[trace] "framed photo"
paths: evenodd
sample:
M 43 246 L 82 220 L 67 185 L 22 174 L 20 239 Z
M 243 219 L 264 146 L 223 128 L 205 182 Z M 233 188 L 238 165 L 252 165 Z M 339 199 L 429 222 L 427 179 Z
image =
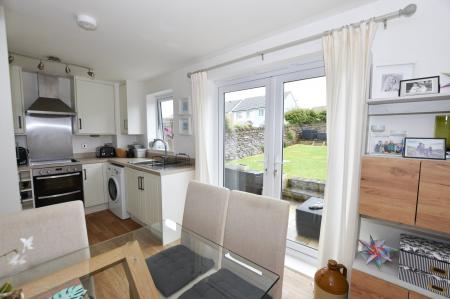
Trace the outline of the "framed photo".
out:
M 433 76 L 435 77 L 416 78 L 418 79 L 401 80 L 400 85 L 399 96 L 410 96 L 428 94 L 434 94 L 440 92 L 440 76 Z
M 179 134 L 182 135 L 190 135 L 192 134 L 191 125 L 191 118 L 189 117 L 180 117 L 179 120 Z
M 406 137 L 404 140 L 404 146 L 403 157 L 412 158 L 430 159 L 441 160 L 446 160 L 446 138 L 410 138 Z
M 190 115 L 191 113 L 191 107 L 189 98 L 183 98 L 179 100 L 179 115 Z
M 407 79 L 413 78 L 414 67 L 414 63 L 407 63 L 405 64 L 399 64 L 387 65 L 375 66 L 374 71 L 372 85 L 372 98 L 382 98 L 397 97 L 399 94 L 400 85 L 400 81 Z

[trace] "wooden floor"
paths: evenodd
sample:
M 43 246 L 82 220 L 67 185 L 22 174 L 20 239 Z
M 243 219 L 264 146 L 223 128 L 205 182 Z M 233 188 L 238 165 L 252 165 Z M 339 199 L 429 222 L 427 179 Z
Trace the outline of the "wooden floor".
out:
M 89 242 L 92 245 L 134 230 L 141 226 L 131 219 L 123 220 L 117 217 L 108 210 L 105 210 L 87 215 L 86 220 Z M 94 275 L 96 295 L 96 299 L 109 298 L 128 298 L 128 286 L 126 280 L 124 279 L 125 275 L 124 269 L 120 264 L 103 272 Z M 303 275 L 285 267 L 283 289 L 283 299 L 306 299 L 313 298 L 313 285 L 311 279 Z M 144 249 L 144 254 L 153 254 L 161 249 L 161 246 L 153 246 Z

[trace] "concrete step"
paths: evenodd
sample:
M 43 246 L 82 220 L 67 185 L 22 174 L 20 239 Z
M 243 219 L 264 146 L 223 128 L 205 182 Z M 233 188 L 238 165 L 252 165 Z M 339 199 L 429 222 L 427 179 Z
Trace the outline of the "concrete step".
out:
M 283 198 L 287 198 L 295 200 L 301 202 L 303 202 L 307 200 L 311 197 L 317 197 L 322 198 L 324 197 L 324 193 L 315 191 L 308 190 L 297 188 L 284 188 L 282 192 Z

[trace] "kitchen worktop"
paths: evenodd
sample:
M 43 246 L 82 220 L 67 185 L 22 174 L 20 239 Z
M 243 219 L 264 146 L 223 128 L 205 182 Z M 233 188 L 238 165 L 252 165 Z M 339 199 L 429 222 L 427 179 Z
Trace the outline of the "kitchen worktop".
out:
M 126 167 L 158 175 L 166 175 L 194 170 L 194 165 L 180 165 L 168 166 L 164 168 L 151 168 L 136 164 L 131 163 L 145 162 L 150 160 L 150 158 L 81 158 L 77 160 L 84 164 L 106 163 L 107 162 Z
M 132 164 L 151 160 L 148 158 L 115 158 L 77 158 L 76 160 L 83 164 L 108 163 L 112 163 L 120 166 L 127 167 L 138 170 L 158 175 L 166 175 L 178 173 L 182 172 L 193 171 L 195 166 L 191 165 L 171 165 L 164 168 L 152 168 L 136 164 Z M 28 171 L 33 168 L 39 168 L 46 167 L 43 165 L 29 166 L 29 165 L 18 166 L 18 171 Z M 52 164 L 52 166 L 56 166 L 59 164 Z

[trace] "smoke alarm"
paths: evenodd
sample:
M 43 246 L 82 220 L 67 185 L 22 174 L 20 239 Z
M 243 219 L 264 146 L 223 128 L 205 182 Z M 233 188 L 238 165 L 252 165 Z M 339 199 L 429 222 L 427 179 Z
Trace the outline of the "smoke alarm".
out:
M 93 31 L 96 30 L 97 26 L 97 22 L 95 18 L 87 15 L 78 15 L 77 18 L 77 24 L 82 28 L 89 31 Z

